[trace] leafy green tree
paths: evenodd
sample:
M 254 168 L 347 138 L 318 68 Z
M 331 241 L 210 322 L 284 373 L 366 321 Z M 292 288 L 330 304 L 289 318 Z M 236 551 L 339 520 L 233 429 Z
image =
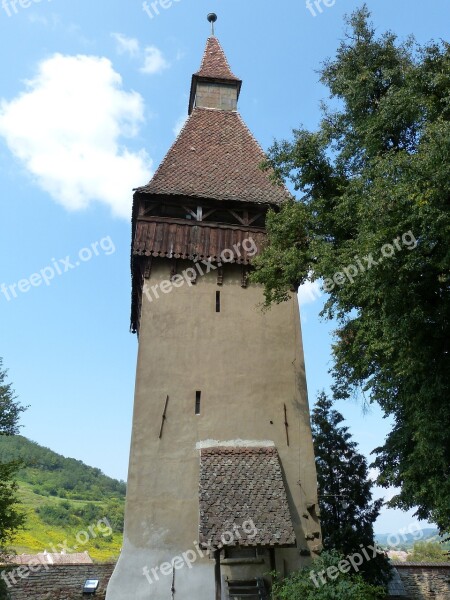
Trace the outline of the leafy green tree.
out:
M 17 435 L 19 431 L 19 426 L 18 424 L 20 415 L 26 408 L 22 406 L 14 400 L 16 400 L 12 387 L 12 383 L 7 383 L 7 370 L 3 368 L 3 360 L 0 356 L 0 435 Z
M 10 461 L 8 462 L 0 462 L 0 564 L 1 562 L 1 556 L 5 549 L 6 544 L 10 542 L 15 532 L 24 525 L 24 516 L 19 512 L 16 494 L 17 487 L 14 478 L 20 466 L 19 461 Z M 18 422 L 21 412 L 26 409 L 17 403 L 11 383 L 6 383 L 7 372 L 2 367 L 2 360 L 0 357 L 0 435 L 15 435 L 18 431 Z M 2 600 L 8 598 L 6 587 L 2 579 L 0 581 L 0 597 Z
M 73 503 L 67 500 L 61 502 L 49 504 L 42 504 L 34 510 L 44 523 L 51 526 L 61 527 L 66 526 L 76 527 L 82 529 L 102 519 L 107 518 L 112 530 L 119 533 L 123 533 L 124 521 L 124 504 L 123 500 L 110 500 L 105 504 L 100 504 L 96 502 L 92 502 L 81 504 L 79 502 Z
M 272 597 L 277 600 L 384 600 L 386 594 L 384 588 L 367 583 L 361 576 L 353 571 L 345 572 L 338 567 L 345 558 L 336 552 L 323 552 L 320 557 L 316 559 L 311 567 L 306 567 L 283 580 L 275 580 L 272 591 Z
M 449 559 L 449 553 L 445 552 L 441 543 L 435 542 L 419 541 L 414 544 L 412 554 L 408 558 L 409 561 L 414 562 L 447 562 Z
M 124 528 L 124 502 L 117 500 L 113 500 L 108 502 L 107 507 L 105 513 L 112 528 L 114 532 L 115 531 L 122 533 Z
M 353 440 L 348 428 L 341 425 L 344 420 L 342 414 L 332 408 L 332 401 L 322 392 L 319 396 L 312 412 L 312 428 L 318 481 L 323 543 L 326 550 L 335 550 L 347 556 L 357 552 L 361 553 L 361 547 L 366 548 L 370 561 L 365 557 L 360 569 L 366 579 L 377 583 L 386 581 L 389 577 L 390 567 L 384 555 L 380 553 L 373 557 L 375 547 L 373 524 L 379 515 L 383 500 L 372 501 L 372 490 L 373 483 L 369 478 L 367 462 L 364 456 L 358 452 L 357 445 Z
M 450 531 L 450 413 L 449 281 L 450 263 L 450 44 L 443 42 L 420 47 L 411 39 L 401 44 L 393 33 L 376 34 L 365 6 L 348 18 L 348 32 L 334 59 L 323 64 L 320 80 L 330 89 L 331 104 L 323 107 L 323 118 L 317 131 L 296 130 L 292 141 L 276 142 L 270 150 L 268 163 L 274 168 L 276 180 L 290 180 L 302 196 L 298 201 L 287 202 L 278 214 L 268 214 L 269 245 L 256 262 L 255 280 L 264 284 L 267 305 L 287 299 L 290 290 L 307 280 L 321 280 L 328 295 L 323 315 L 338 321 L 333 348 L 336 399 L 362 394 L 370 402 L 377 402 L 395 423 L 383 446 L 375 449 L 380 485 L 401 488 L 389 505 L 406 510 L 417 507 L 417 517 L 435 522 L 442 531 Z
M 14 476 L 20 466 L 19 461 L 11 461 L 7 462 L 0 462 L 0 552 L 6 543 L 10 542 L 16 530 L 22 526 L 24 522 L 24 518 L 17 508 L 16 485 L 14 481 Z M 12 388 L 12 384 L 6 382 L 7 375 L 7 371 L 2 368 L 2 360 L 0 357 L 0 435 L 13 435 L 18 433 L 18 422 L 20 415 L 25 409 L 17 402 Z

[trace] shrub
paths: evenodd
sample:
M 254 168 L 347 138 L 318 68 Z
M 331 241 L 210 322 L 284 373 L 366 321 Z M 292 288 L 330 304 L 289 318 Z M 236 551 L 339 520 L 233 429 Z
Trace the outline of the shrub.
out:
M 272 600 L 383 600 L 387 594 L 383 587 L 368 584 L 358 573 L 343 573 L 339 568 L 340 561 L 345 560 L 343 556 L 334 551 L 322 553 L 320 557 L 315 560 L 311 566 L 306 567 L 283 580 L 275 579 L 272 592 Z M 322 581 L 321 574 L 326 581 Z

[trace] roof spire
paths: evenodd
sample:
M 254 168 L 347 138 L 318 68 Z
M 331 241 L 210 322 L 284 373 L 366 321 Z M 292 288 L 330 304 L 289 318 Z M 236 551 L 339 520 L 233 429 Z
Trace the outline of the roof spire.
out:
M 214 38 L 215 35 L 214 26 L 214 24 L 217 20 L 217 15 L 214 13 L 210 13 L 207 15 L 207 19 L 211 24 L 211 34 Z
M 189 115 L 195 106 L 200 106 L 225 110 L 236 110 L 237 101 L 239 96 L 242 81 L 232 73 L 224 52 L 218 40 L 215 36 L 210 36 L 207 40 L 206 46 L 199 71 L 193 75 L 191 87 L 189 106 Z M 216 14 L 208 15 L 208 19 L 216 17 Z M 224 95 L 229 98 L 225 102 Z M 204 98 L 206 93 L 209 98 Z M 215 21 L 211 20 L 212 26 Z

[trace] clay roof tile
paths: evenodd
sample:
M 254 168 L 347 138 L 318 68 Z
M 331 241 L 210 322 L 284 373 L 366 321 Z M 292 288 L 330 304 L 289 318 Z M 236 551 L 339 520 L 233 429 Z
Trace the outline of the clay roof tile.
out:
M 199 77 L 238 81 L 241 81 L 232 73 L 225 54 L 217 38 L 215 37 L 209 37 L 206 46 L 199 71 L 195 75 Z
M 276 448 L 267 449 L 263 447 L 241 448 L 219 447 L 201 451 L 200 482 L 200 543 L 219 547 L 226 538 L 228 544 L 246 546 L 254 545 L 273 546 L 289 546 L 295 544 L 295 535 L 291 518 L 278 455 Z M 226 533 L 233 532 L 235 525 L 242 526 L 246 521 L 254 525 L 249 535 L 243 535 L 238 539 L 230 540 Z M 224 467 L 225 476 L 217 486 L 217 472 L 219 467 Z
M 270 178 L 270 172 L 263 171 L 259 166 L 267 159 L 265 154 L 237 112 L 202 108 L 195 108 L 172 146 L 151 180 L 147 185 L 137 189 L 137 193 L 173 195 L 218 200 L 229 200 L 253 203 L 279 205 L 291 197 L 285 186 L 274 184 Z

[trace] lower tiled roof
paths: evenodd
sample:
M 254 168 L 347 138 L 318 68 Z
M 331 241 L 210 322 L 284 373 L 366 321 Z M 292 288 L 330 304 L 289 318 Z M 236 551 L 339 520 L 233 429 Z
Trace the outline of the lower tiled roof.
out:
M 288 504 L 278 453 L 275 447 L 215 447 L 201 450 L 200 477 L 200 522 L 199 535 L 200 543 L 204 545 L 210 544 L 217 548 L 223 545 L 257 546 L 289 546 L 295 544 L 295 535 Z M 229 536 L 235 530 L 235 526 L 239 526 L 240 538 L 236 535 Z M 247 525 L 243 533 L 242 527 L 247 521 Z
M 33 565 L 39 563 L 46 565 L 52 564 L 61 565 L 86 565 L 93 564 L 93 561 L 87 551 L 86 552 L 76 553 L 47 553 L 47 552 L 35 554 L 22 554 L 9 557 L 7 563 L 14 564 L 27 565 L 31 564 Z

